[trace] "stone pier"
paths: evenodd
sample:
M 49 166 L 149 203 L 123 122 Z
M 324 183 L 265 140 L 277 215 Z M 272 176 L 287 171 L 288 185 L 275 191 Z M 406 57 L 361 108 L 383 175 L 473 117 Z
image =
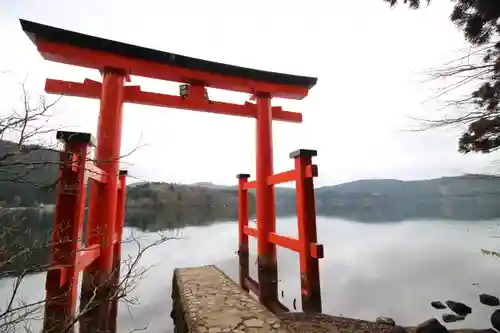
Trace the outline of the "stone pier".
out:
M 171 315 L 174 321 L 176 333 L 216 333 L 225 332 L 244 333 L 277 332 L 284 333 L 289 331 L 281 326 L 278 318 L 242 289 L 230 278 L 214 266 L 203 266 L 203 267 L 175 269 L 172 286 L 173 309 Z
M 278 332 L 284 333 L 393 333 L 394 325 L 369 321 L 321 314 L 294 312 L 283 313 L 279 318 L 270 312 L 255 299 L 237 285 L 231 278 L 214 266 L 204 266 L 192 268 L 180 268 L 174 270 L 172 294 L 173 304 L 171 316 L 174 321 L 175 333 L 221 333 L 225 332 L 244 333 Z M 419 331 L 418 327 L 406 327 L 403 332 L 400 327 L 397 332 L 413 333 Z M 450 333 L 473 333 L 478 330 L 460 329 L 462 330 L 449 330 Z M 419 330 L 423 332 L 430 332 L 433 330 Z

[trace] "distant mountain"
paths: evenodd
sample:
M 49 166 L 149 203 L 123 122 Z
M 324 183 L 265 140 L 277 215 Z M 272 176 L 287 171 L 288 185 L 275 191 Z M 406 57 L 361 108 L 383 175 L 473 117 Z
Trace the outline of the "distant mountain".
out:
M 391 179 L 361 180 L 334 186 L 321 187 L 316 190 L 316 199 L 317 209 L 321 214 L 332 215 L 355 220 L 366 221 L 397 221 L 415 218 L 442 218 L 464 220 L 491 219 L 500 217 L 500 177 L 484 175 L 466 175 L 455 177 L 444 177 L 435 179 L 414 181 L 403 181 Z
M 369 179 L 350 182 L 337 185 L 320 187 L 316 189 L 315 194 L 317 214 L 322 215 L 334 216 L 357 221 L 371 222 L 390 221 L 401 221 L 407 219 L 431 219 L 482 220 L 500 218 L 500 177 L 491 175 L 478 175 L 470 174 L 456 177 L 445 177 L 427 180 L 405 181 L 393 179 Z M 276 210 L 278 214 L 289 215 L 296 213 L 296 207 L 295 188 L 276 187 Z
M 127 185 L 128 188 L 132 188 L 138 186 L 149 183 L 148 181 L 140 181 L 132 183 L 131 183 Z
M 208 208 L 213 209 L 222 207 L 229 208 L 236 213 L 238 200 L 237 195 L 237 189 L 225 186 L 220 186 L 208 187 L 196 185 L 187 185 L 163 182 L 150 182 L 128 187 L 127 192 L 127 207 L 131 209 L 141 208 L 141 209 L 170 207 L 175 206 L 181 206 L 185 208 Z M 249 200 L 252 208 L 254 205 L 254 196 L 250 195 Z
M 59 152 L 51 149 L 36 145 L 29 145 L 21 147 L 11 141 L 0 140 L 0 207 L 5 206 L 33 206 L 43 203 L 55 203 L 55 185 L 57 178 L 59 163 Z
M 236 184 L 235 186 L 217 185 L 210 182 L 196 182 L 198 183 L 188 184 L 188 186 L 202 187 L 205 188 L 216 189 L 220 189 L 235 188 L 236 190 Z
M 277 215 L 284 214 L 291 214 L 295 212 L 295 189 L 287 187 L 276 186 L 275 189 L 276 211 Z M 195 183 L 195 185 L 208 188 L 215 189 L 228 189 L 237 190 L 237 185 L 218 185 L 211 183 L 202 182 L 198 183 Z M 255 197 L 256 189 L 249 189 L 249 194 Z

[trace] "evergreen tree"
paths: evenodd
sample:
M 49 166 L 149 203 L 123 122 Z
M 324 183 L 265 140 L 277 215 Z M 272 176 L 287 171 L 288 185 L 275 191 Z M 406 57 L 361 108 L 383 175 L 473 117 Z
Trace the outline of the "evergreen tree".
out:
M 500 146 L 500 35 L 500 0 L 452 0 L 454 6 L 449 18 L 463 33 L 465 38 L 474 48 L 473 54 L 482 56 L 480 63 L 456 66 L 447 72 L 447 76 L 462 76 L 464 84 L 479 80 L 479 85 L 471 92 L 470 97 L 464 101 L 474 107 L 474 111 L 457 118 L 450 122 L 450 120 L 443 121 L 443 124 L 462 123 L 469 124 L 466 132 L 462 134 L 459 140 L 459 151 L 463 153 L 476 152 L 488 153 L 497 150 Z M 414 9 L 420 8 L 422 4 L 430 4 L 432 0 L 382 0 L 394 7 L 399 2 L 405 4 Z

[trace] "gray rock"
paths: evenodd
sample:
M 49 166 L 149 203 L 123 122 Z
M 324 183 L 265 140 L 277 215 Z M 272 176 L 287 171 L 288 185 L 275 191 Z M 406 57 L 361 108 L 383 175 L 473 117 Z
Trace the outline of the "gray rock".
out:
M 208 333 L 218 333 L 222 331 L 222 329 L 218 327 L 211 327 L 208 329 Z
M 474 331 L 474 333 L 498 333 L 498 332 L 491 328 L 487 329 L 486 329 Z
M 242 324 L 248 328 L 262 328 L 264 325 L 264 321 L 254 318 L 250 318 L 252 319 L 245 320 Z
M 464 320 L 467 317 L 453 314 L 444 314 L 443 313 L 442 318 L 445 323 L 450 323 Z
M 485 305 L 492 306 L 496 306 L 500 305 L 500 299 L 492 295 L 486 294 L 480 294 L 479 297 L 480 302 Z
M 445 306 L 441 301 L 432 301 L 431 304 L 432 307 L 436 309 L 444 309 L 446 308 L 446 304 Z
M 446 301 L 447 306 L 454 312 L 459 315 L 461 316 L 465 316 L 472 313 L 472 309 L 468 306 L 463 303 L 459 302 L 451 301 Z
M 500 331 L 500 310 L 496 309 L 491 316 L 490 320 L 493 327 L 494 328 L 498 331 Z
M 415 330 L 415 333 L 448 333 L 448 331 L 437 319 L 433 318 L 430 319 L 418 325 Z
M 408 332 L 404 327 L 397 325 L 395 326 L 391 329 L 389 333 L 408 333 Z
M 388 317 L 377 317 L 376 319 L 376 323 L 379 324 L 384 324 L 394 326 L 396 325 L 394 320 L 392 318 Z

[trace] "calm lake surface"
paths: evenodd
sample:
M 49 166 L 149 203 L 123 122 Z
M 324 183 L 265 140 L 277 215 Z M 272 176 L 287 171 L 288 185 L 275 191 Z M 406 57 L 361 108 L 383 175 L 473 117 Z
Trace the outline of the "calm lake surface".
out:
M 473 313 L 464 321 L 448 327 L 487 328 L 492 309 L 478 303 L 478 294 L 486 292 L 500 297 L 500 259 L 483 255 L 481 249 L 500 250 L 499 239 L 494 237 L 500 232 L 500 220 L 490 221 L 458 221 L 428 220 L 387 223 L 358 223 L 335 218 L 318 217 L 318 235 L 325 248 L 325 258 L 320 261 L 323 307 L 325 313 L 372 320 L 379 316 L 391 316 L 400 325 L 413 325 L 440 314 L 428 304 L 433 300 L 453 300 L 465 302 L 473 308 Z M 173 268 L 180 267 L 214 264 L 233 277 L 237 278 L 237 224 L 233 222 L 220 222 L 208 226 L 183 228 L 175 232 L 165 231 L 163 235 L 180 237 L 150 248 L 143 256 L 140 263 L 142 267 L 151 267 L 134 293 L 137 303 L 128 307 L 121 304 L 119 311 L 119 331 L 124 332 L 148 326 L 147 332 L 170 332 L 172 327 L 170 316 L 171 300 L 171 283 Z M 282 302 L 291 308 L 294 297 L 300 300 L 298 255 L 285 249 L 278 249 L 280 288 L 285 293 Z M 20 295 L 27 300 L 36 300 L 44 297 L 44 274 L 38 274 L 25 279 Z M 296 218 L 279 218 L 277 224 L 279 233 L 296 237 Z M 157 233 L 149 233 L 127 228 L 124 235 L 127 240 L 131 235 L 146 245 L 159 237 Z M 12 281 L 2 280 L 0 284 L 0 299 L 7 299 L 12 288 Z M 137 254 L 137 244 L 128 242 L 124 244 L 124 255 Z M 255 255 L 251 258 L 252 274 L 256 276 Z M 256 242 L 251 239 L 251 249 L 255 254 Z M 39 328 L 39 323 L 34 321 L 33 328 Z

